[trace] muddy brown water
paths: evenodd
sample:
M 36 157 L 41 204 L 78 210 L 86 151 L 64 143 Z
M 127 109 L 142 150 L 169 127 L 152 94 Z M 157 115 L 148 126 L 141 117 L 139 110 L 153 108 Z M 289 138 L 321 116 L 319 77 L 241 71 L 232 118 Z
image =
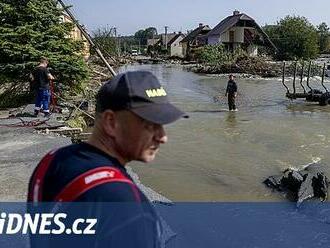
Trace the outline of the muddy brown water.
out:
M 182 66 L 159 65 L 132 65 L 123 67 L 120 71 L 144 69 L 153 72 L 160 80 L 167 90 L 173 103 L 184 110 L 190 115 L 190 119 L 184 119 L 165 127 L 170 141 L 162 146 L 157 158 L 152 163 L 146 164 L 135 162 L 130 164 L 138 174 L 142 182 L 174 201 L 282 201 L 283 197 L 265 188 L 262 182 L 266 177 L 276 174 L 289 167 L 300 168 L 314 162 L 330 178 L 330 107 L 321 107 L 313 103 L 307 103 L 302 100 L 292 102 L 285 98 L 285 91 L 279 79 L 238 79 L 239 94 L 238 99 L 238 112 L 228 112 L 224 94 L 227 78 L 216 76 L 200 75 L 187 71 Z M 217 102 L 213 99 L 220 94 Z

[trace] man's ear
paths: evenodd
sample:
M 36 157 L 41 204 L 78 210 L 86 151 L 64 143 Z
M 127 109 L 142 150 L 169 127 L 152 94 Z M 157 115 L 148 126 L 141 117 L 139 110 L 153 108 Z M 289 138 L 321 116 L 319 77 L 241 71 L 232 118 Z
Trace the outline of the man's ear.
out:
M 102 128 L 107 135 L 111 137 L 114 137 L 115 135 L 115 130 L 117 125 L 116 120 L 116 116 L 114 111 L 110 110 L 107 110 L 102 113 L 101 121 L 100 125 L 101 123 Z

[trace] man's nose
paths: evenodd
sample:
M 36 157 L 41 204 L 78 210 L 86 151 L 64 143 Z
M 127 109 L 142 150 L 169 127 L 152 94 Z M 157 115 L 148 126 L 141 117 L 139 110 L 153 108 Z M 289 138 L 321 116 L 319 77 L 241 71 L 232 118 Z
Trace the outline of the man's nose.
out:
M 158 142 L 163 144 L 167 142 L 168 140 L 168 138 L 165 131 L 163 126 L 161 125 L 160 124 L 157 128 L 157 132 L 155 137 Z

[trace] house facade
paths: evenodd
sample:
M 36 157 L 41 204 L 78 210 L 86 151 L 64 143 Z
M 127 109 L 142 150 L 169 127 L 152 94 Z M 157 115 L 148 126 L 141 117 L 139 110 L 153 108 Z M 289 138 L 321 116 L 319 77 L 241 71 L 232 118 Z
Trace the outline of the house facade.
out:
M 90 56 L 90 45 L 87 40 L 79 29 L 75 24 L 74 27 L 72 31 L 70 33 L 70 38 L 77 41 L 82 41 L 83 43 L 83 52 L 82 52 L 85 59 L 88 59 Z M 62 22 L 66 22 L 73 23 L 72 19 L 65 13 L 63 13 L 63 14 L 61 17 Z
M 180 32 L 175 36 L 168 42 L 168 46 L 169 52 L 170 57 L 176 57 L 183 58 L 183 49 L 181 41 L 183 40 L 185 36 Z
M 153 46 L 157 44 L 159 42 L 160 38 L 159 37 L 155 37 L 157 38 L 147 39 L 147 46 Z
M 216 26 L 207 34 L 207 43 L 211 45 L 220 44 L 224 44 L 229 51 L 233 51 L 238 48 L 241 48 L 247 52 L 251 56 L 258 56 L 258 46 L 268 46 L 276 49 L 275 45 L 271 41 L 268 36 L 255 21 L 254 19 L 245 14 L 238 11 L 234 11 L 233 15 L 229 16 L 223 20 Z
M 182 57 L 182 46 L 180 42 L 184 37 L 184 36 L 181 32 L 177 33 L 173 32 L 175 33 L 162 34 L 158 35 L 152 39 L 148 39 L 147 42 L 147 46 L 150 47 L 158 47 L 158 49 L 161 49 L 165 51 L 170 56 Z

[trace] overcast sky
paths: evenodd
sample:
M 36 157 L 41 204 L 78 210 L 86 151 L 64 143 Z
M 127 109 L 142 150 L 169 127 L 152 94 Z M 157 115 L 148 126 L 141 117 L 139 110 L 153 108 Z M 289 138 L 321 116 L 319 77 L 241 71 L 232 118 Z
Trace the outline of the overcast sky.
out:
M 287 15 L 297 15 L 306 17 L 312 24 L 317 25 L 324 21 L 330 26 L 330 0 L 202 0 L 116 0 L 62 0 L 67 4 L 73 5 L 72 10 L 79 20 L 81 24 L 85 25 L 89 31 L 105 26 L 116 27 L 119 35 L 127 35 L 134 34 L 137 30 L 146 28 L 152 26 L 156 27 L 159 33 L 164 32 L 164 27 L 169 26 L 169 32 L 180 31 L 185 32 L 198 26 L 198 23 L 208 24 L 212 28 L 223 19 L 232 13 L 236 9 L 248 15 L 256 20 L 259 25 L 270 24 L 274 24 Z

